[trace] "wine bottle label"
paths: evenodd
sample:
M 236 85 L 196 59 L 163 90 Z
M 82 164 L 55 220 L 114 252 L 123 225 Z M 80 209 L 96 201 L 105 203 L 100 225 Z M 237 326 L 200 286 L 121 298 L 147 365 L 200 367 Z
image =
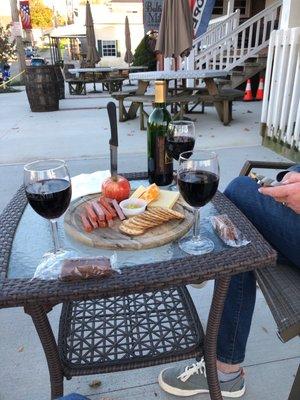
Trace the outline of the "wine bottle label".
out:
M 173 163 L 173 159 L 169 157 L 169 156 L 166 151 L 166 144 L 165 137 L 161 136 L 157 136 L 159 137 L 156 137 L 155 146 L 155 166 L 154 170 L 158 175 L 167 173 L 166 172 L 166 167 L 168 170 L 168 166 Z

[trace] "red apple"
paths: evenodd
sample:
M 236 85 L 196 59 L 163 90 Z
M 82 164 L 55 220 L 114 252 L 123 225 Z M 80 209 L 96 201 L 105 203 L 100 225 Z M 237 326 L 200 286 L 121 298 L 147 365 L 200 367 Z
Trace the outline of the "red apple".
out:
M 102 185 L 102 192 L 104 196 L 113 199 L 117 200 L 119 202 L 128 198 L 129 198 L 130 193 L 131 189 L 129 181 L 125 178 L 123 176 L 117 175 L 117 177 L 110 177 L 105 180 Z

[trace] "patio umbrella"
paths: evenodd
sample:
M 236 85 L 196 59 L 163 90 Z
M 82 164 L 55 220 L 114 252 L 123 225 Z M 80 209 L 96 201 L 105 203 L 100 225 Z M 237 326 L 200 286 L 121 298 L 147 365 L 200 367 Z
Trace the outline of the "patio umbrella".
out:
M 86 7 L 86 24 L 85 22 L 86 27 L 87 49 L 87 57 L 86 59 L 87 63 L 93 66 L 101 59 L 97 51 L 96 47 L 96 43 L 94 27 L 93 21 L 90 4 L 87 0 Z
M 125 54 L 124 61 L 130 65 L 133 61 L 133 55 L 131 49 L 131 38 L 129 25 L 129 21 L 127 16 L 126 15 L 125 22 L 125 38 L 126 52 Z
M 166 57 L 170 57 L 187 56 L 192 48 L 193 36 L 193 27 L 192 14 L 188 0 L 164 0 L 163 8 L 157 41 L 155 50 L 161 53 Z

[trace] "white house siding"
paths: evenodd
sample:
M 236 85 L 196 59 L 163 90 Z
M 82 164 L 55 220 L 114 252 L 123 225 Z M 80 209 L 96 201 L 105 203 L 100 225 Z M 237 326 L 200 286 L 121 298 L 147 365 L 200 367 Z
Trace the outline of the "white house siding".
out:
M 118 42 L 118 52 L 120 53 L 120 57 L 116 57 L 102 56 L 100 64 L 102 66 L 126 66 L 124 59 L 126 49 L 125 48 L 125 17 L 128 16 L 129 20 L 131 34 L 132 50 L 133 54 L 144 35 L 143 18 L 143 4 L 141 0 L 137 2 L 111 2 L 108 6 L 91 4 L 92 13 L 94 22 L 96 41 L 115 40 Z M 75 22 L 84 25 L 85 21 L 85 6 L 81 6 L 79 10 L 79 19 Z

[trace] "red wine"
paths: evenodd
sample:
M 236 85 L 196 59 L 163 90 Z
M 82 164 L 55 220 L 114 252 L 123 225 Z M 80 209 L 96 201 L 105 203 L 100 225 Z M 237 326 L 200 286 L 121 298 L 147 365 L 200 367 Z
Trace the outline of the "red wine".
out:
M 26 186 L 26 193 L 28 201 L 32 208 L 40 215 L 45 218 L 50 219 L 54 219 L 58 218 L 65 212 L 69 205 L 71 198 L 71 186 L 69 181 L 62 179 L 51 179 L 47 180 L 43 180 L 30 184 Z
M 217 190 L 219 181 L 219 177 L 215 174 L 207 171 L 200 171 L 202 170 L 195 171 L 188 170 L 180 172 L 178 179 L 178 184 L 180 192 L 185 201 L 190 205 L 194 207 L 201 207 L 208 203 L 212 199 L 215 194 Z
M 166 143 L 167 151 L 170 157 L 172 157 L 177 160 L 178 160 L 181 153 L 193 150 L 195 144 L 195 140 L 193 137 L 181 136 L 170 137 L 166 139 Z

